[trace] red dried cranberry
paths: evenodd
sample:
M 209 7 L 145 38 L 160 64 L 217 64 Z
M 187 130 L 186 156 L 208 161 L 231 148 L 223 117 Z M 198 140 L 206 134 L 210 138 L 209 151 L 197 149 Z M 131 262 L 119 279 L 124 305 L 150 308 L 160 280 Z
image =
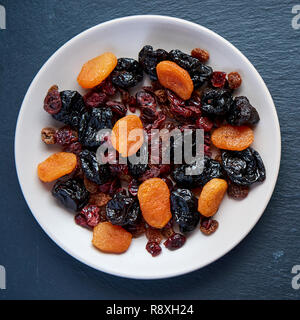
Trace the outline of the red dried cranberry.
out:
M 171 105 L 177 106 L 181 106 L 181 107 L 185 105 L 185 104 L 184 100 L 183 100 L 176 95 L 176 94 L 169 90 L 166 90 L 167 94 L 167 97 Z
M 139 181 L 143 182 L 144 181 L 149 180 L 147 179 L 158 177 L 160 174 L 160 169 L 154 166 L 150 166 L 150 167 L 139 179 Z
M 180 121 L 181 117 L 185 119 L 186 118 L 190 118 L 192 115 L 193 114 L 192 111 L 184 107 L 177 105 L 171 105 L 170 110 L 177 118 L 178 121 L 179 119 Z
M 136 112 L 137 104 L 136 99 L 132 96 L 130 96 L 128 103 L 128 107 L 130 111 L 130 112 L 134 113 Z
M 226 81 L 226 73 L 224 72 L 215 71 L 212 75 L 211 82 L 214 87 L 223 87 L 225 85 Z
M 110 195 L 110 196 L 114 195 L 117 192 L 120 187 L 120 182 L 117 178 L 112 181 L 106 183 L 99 186 L 99 192 L 102 192 Z
M 191 106 L 192 106 L 196 107 L 200 109 L 202 104 L 201 102 L 201 98 L 197 95 L 193 95 L 186 103 L 186 105 Z
M 184 235 L 177 233 L 175 233 L 167 239 L 164 243 L 165 247 L 170 250 L 175 250 L 180 248 L 184 245 L 186 241 L 186 237 Z
M 107 99 L 107 95 L 104 93 L 91 91 L 87 93 L 83 98 L 86 106 L 90 108 L 96 108 L 102 105 L 106 102 Z
M 67 126 L 65 126 L 57 130 L 55 134 L 56 142 L 61 145 L 64 146 L 70 145 L 71 143 L 79 141 L 78 140 L 78 136 L 77 132 L 73 130 L 69 127 Z
M 155 110 L 156 108 L 156 102 L 155 97 L 151 93 L 143 91 L 139 91 L 138 93 L 137 91 L 136 97 L 137 105 L 142 108 L 149 107 Z
M 85 218 L 88 226 L 92 228 L 96 226 L 100 221 L 100 217 L 99 214 L 100 208 L 94 205 L 87 205 L 82 209 L 81 213 Z
M 184 108 L 192 112 L 192 115 L 190 116 L 197 117 L 201 116 L 201 112 L 202 113 L 200 108 L 193 106 L 189 106 L 189 105 Z
M 206 132 L 210 132 L 212 130 L 213 126 L 213 122 L 207 117 L 201 117 L 196 120 L 196 125 L 199 129 L 203 129 Z
M 162 250 L 159 244 L 155 242 L 148 241 L 147 245 L 146 246 L 146 250 L 153 256 L 151 257 L 155 257 L 158 256 L 161 252 Z
M 56 85 L 53 85 L 49 90 L 45 98 L 44 103 L 44 110 L 50 114 L 52 115 L 55 114 L 59 113 L 62 107 L 62 102 L 60 94 Z
M 86 218 L 85 217 L 85 216 L 80 213 L 75 216 L 75 220 L 76 224 L 77 224 L 83 227 L 88 227 Z
M 115 94 L 117 90 L 116 88 L 113 84 L 110 78 L 107 78 L 100 84 L 98 88 L 107 95 L 110 96 L 116 95 Z
M 110 108 L 112 110 L 113 114 L 117 115 L 119 117 L 123 117 L 125 116 L 127 112 L 127 108 L 123 103 L 116 101 L 108 101 L 106 104 L 106 106 Z
M 139 185 L 138 181 L 134 179 L 133 178 L 129 184 L 128 189 L 129 193 L 133 196 L 137 196 Z
M 209 235 L 213 233 L 217 230 L 218 226 L 219 225 L 217 221 L 210 218 L 201 218 L 200 226 L 200 230 L 203 234 L 208 235 Z
M 63 151 L 66 152 L 74 153 L 74 154 L 78 155 L 80 154 L 82 150 L 82 146 L 80 142 L 74 142 L 64 148 Z

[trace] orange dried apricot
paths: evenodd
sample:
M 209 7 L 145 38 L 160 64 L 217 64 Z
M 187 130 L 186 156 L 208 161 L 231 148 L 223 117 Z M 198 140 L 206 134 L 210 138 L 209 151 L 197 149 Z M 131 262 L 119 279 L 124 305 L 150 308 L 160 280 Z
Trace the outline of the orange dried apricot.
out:
M 138 193 L 138 198 L 143 217 L 148 224 L 152 227 L 160 229 L 164 227 L 168 223 L 172 216 L 170 206 L 170 192 L 168 186 L 162 179 L 158 178 L 152 178 L 145 181 L 139 186 Z
M 50 182 L 70 173 L 76 168 L 77 164 L 77 158 L 75 154 L 71 153 L 64 152 L 60 152 L 52 155 L 38 165 L 38 175 L 40 179 L 44 182 Z
M 137 115 L 128 115 L 118 120 L 114 126 L 112 130 L 112 134 L 111 139 L 113 147 L 124 157 L 130 156 L 136 153 L 144 143 L 143 129 L 143 125 L 140 119 Z
M 184 100 L 188 100 L 190 98 L 194 88 L 193 82 L 188 72 L 184 69 L 179 66 L 175 63 L 171 61 L 162 61 L 157 65 L 156 69 L 159 81 L 161 85 L 175 92 L 178 96 Z
M 205 184 L 198 200 L 198 210 L 203 216 L 210 217 L 214 215 L 218 210 L 219 207 L 226 192 L 228 185 L 226 181 L 226 180 L 215 178 Z
M 109 76 L 112 71 L 113 71 L 117 64 L 117 58 L 112 52 L 106 52 L 101 55 L 90 60 L 84 64 L 78 76 L 77 80 L 80 86 L 86 89 L 93 88 L 98 85 Z
M 127 231 L 120 226 L 114 225 L 109 222 L 100 222 L 93 230 L 93 236 L 92 243 L 95 247 L 103 252 L 110 253 L 121 253 L 126 252 L 129 247 L 131 243 L 132 239 L 131 233 Z
M 223 125 L 215 130 L 212 134 L 211 139 L 212 143 L 218 148 L 227 150 L 238 151 L 244 150 L 250 146 L 254 140 L 254 135 L 253 130 L 249 127 L 245 126 L 241 126 Z

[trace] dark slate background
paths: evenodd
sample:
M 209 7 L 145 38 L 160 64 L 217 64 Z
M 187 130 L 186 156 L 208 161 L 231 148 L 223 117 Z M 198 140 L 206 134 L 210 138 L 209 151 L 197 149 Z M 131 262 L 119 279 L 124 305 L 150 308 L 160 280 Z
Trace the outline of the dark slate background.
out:
M 0 30 L 0 148 L 0 202 L 0 265 L 5 265 L 7 272 L 7 290 L 0 290 L 0 299 L 138 299 L 142 298 L 177 299 L 299 299 L 300 292 L 291 288 L 292 266 L 300 263 L 299 232 L 300 228 L 299 201 L 300 186 L 299 179 L 299 138 L 297 125 L 299 125 L 300 74 L 300 30 L 294 30 L 291 25 L 292 7 L 300 1 L 237 0 L 233 1 L 211 0 L 202 1 L 138 0 L 101 1 L 89 0 L 0 0 L 7 10 L 7 30 Z M 75 260 L 54 244 L 41 229 L 32 216 L 23 198 L 16 176 L 13 151 L 16 120 L 23 98 L 32 79 L 49 56 L 69 39 L 88 28 L 110 19 L 136 14 L 160 14 L 180 17 L 204 25 L 223 36 L 244 53 L 255 66 L 264 79 L 274 99 L 281 124 L 282 142 L 282 160 L 278 183 L 267 209 L 258 224 L 242 243 L 220 260 L 205 268 L 184 276 L 165 280 L 147 281 L 129 280 L 108 275 L 92 269 Z

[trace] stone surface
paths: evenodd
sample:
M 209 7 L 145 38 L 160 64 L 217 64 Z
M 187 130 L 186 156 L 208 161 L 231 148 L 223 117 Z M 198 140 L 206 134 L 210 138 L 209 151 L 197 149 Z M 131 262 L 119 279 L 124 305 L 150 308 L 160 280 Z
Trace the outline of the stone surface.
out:
M 299 72 L 300 68 L 299 50 L 300 30 L 294 30 L 291 25 L 293 1 L 267 1 L 253 0 L 249 2 L 240 0 L 230 1 L 212 0 L 183 2 L 166 0 L 140 1 L 121 0 L 117 2 L 110 1 L 78 0 L 33 0 L 21 1 L 1 0 L 7 11 L 7 30 L 0 30 L 0 104 L 1 108 L 0 147 L 0 181 L 1 206 L 0 215 L 0 264 L 7 268 L 7 290 L 0 290 L 0 299 L 49 299 L 53 298 L 78 299 L 136 299 L 143 298 L 174 299 L 299 299 L 300 291 L 293 290 L 291 285 L 293 265 L 300 264 L 300 250 L 299 241 L 300 225 L 299 196 L 300 192 L 299 175 L 300 139 L 298 134 L 300 90 Z M 39 69 L 52 53 L 68 40 L 85 29 L 110 19 L 134 14 L 160 14 L 180 17 L 204 25 L 226 38 L 246 55 L 263 77 L 274 99 L 279 117 L 282 135 L 282 160 L 278 183 L 272 198 L 262 218 L 242 243 L 220 260 L 203 269 L 175 279 L 148 281 L 138 281 L 119 278 L 96 271 L 75 260 L 52 242 L 37 224 L 24 201 L 16 176 L 14 161 L 14 134 L 17 115 L 28 86 Z

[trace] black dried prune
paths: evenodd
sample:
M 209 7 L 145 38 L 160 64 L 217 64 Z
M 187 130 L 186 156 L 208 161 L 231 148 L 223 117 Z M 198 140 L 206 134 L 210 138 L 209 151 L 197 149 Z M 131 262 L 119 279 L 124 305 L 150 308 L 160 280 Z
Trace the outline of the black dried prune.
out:
M 94 182 L 99 185 L 100 185 L 104 184 L 110 180 L 110 173 L 109 164 L 99 164 L 97 160 L 96 155 L 93 151 L 85 150 L 81 152 L 79 157 L 81 162 L 81 166 L 84 174 L 86 178 L 93 182 Z
M 52 195 L 63 205 L 67 208 L 72 210 L 77 211 L 81 210 L 87 203 L 89 198 L 89 193 L 86 189 L 82 181 L 78 179 L 72 179 L 65 181 L 57 181 L 52 190 Z
M 143 79 L 143 70 L 142 68 L 137 61 L 131 58 L 120 58 L 119 60 L 118 58 L 118 63 L 112 74 L 111 80 L 112 79 L 113 84 L 121 88 L 126 89 L 134 86 Z
M 242 151 L 222 151 L 222 165 L 227 174 L 231 181 L 239 185 L 247 186 L 252 184 L 256 182 L 261 182 L 265 180 L 266 173 L 264 165 L 259 153 L 250 147 Z
M 168 60 L 169 57 L 168 52 L 162 49 L 153 50 L 153 46 L 147 45 L 143 47 L 139 53 L 139 62 L 143 69 L 149 76 L 152 81 L 156 81 L 158 80 L 156 71 L 156 67 L 159 62 L 166 60 Z
M 230 91 L 229 91 L 225 89 L 216 89 L 206 88 L 203 93 L 202 100 L 202 111 L 210 115 L 223 115 L 227 114 L 230 108 L 232 101 L 232 97 Z
M 247 98 L 243 96 L 238 96 L 240 97 L 236 97 L 231 105 L 229 112 L 227 116 L 227 122 L 232 125 L 242 126 L 243 125 L 254 125 L 258 123 L 260 119 L 259 115 L 256 109 L 252 106 Z
M 186 189 L 177 189 L 171 193 L 170 199 L 171 203 L 171 210 L 174 216 L 175 220 L 178 224 L 181 232 L 189 232 L 194 230 L 198 224 L 200 219 L 200 215 L 197 209 L 197 199 L 190 190 Z
M 177 49 L 169 52 L 170 59 L 181 67 L 188 71 L 194 84 L 195 89 L 196 88 L 200 86 L 211 77 L 212 73 L 212 68 L 203 64 L 197 59 Z
M 141 211 L 140 209 L 139 202 L 134 198 L 126 195 L 120 192 L 115 194 L 113 198 L 107 203 L 106 210 L 107 219 L 113 224 L 123 226 L 130 224 L 134 224 L 138 219 L 141 215 Z
M 82 114 L 86 111 L 84 101 L 81 95 L 76 91 L 67 90 L 65 91 L 60 92 L 61 102 L 62 102 L 62 106 L 59 112 L 55 114 L 52 114 L 53 118 L 75 128 L 78 128 Z
M 200 186 L 204 186 L 208 181 L 214 178 L 218 178 L 222 177 L 222 169 L 220 163 L 205 156 L 204 159 L 203 170 L 201 174 L 186 174 L 189 173 L 185 170 L 189 169 L 192 171 L 196 170 L 199 165 L 197 162 L 187 165 L 182 165 L 177 167 L 173 172 L 173 177 L 178 186 L 185 188 L 195 188 Z
M 99 147 L 102 143 L 101 138 L 98 134 L 98 131 L 102 129 L 112 129 L 112 120 L 113 116 L 112 112 L 110 108 L 94 108 L 88 112 L 84 113 L 81 118 L 79 128 L 79 140 L 84 147 L 91 148 L 95 148 Z

